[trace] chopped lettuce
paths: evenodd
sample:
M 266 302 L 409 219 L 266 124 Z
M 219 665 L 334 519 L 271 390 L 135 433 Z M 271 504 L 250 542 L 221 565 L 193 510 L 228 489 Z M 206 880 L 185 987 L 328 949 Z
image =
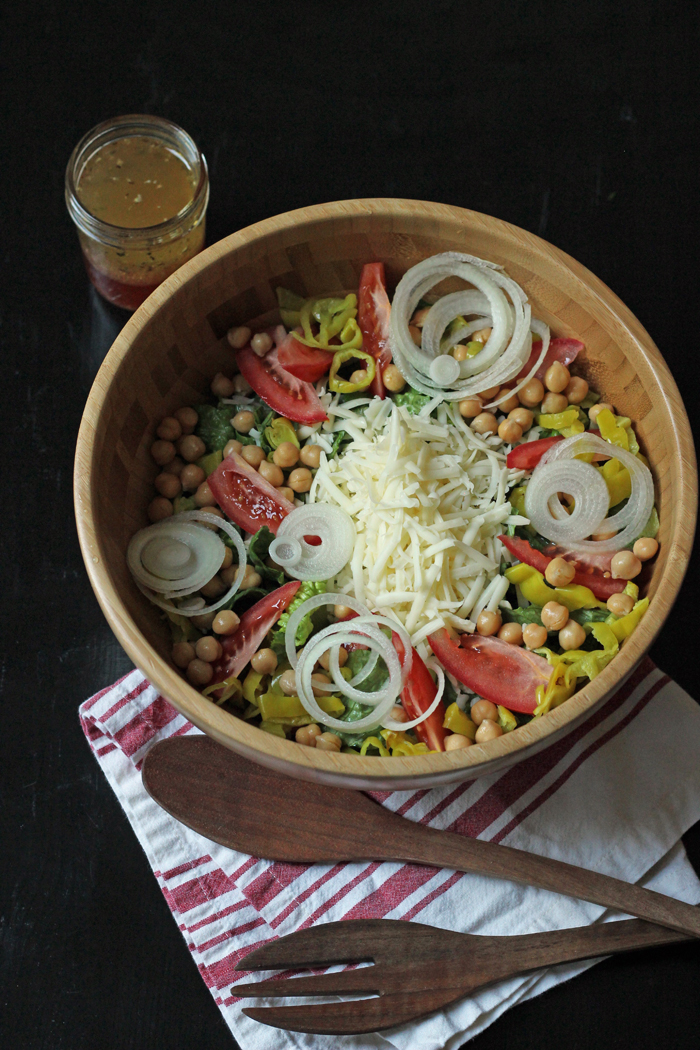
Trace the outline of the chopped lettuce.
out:
M 230 421 L 235 413 L 235 406 L 228 405 L 222 406 L 215 406 L 207 404 L 195 405 L 199 418 L 195 433 L 205 444 L 208 453 L 223 449 L 228 442 L 233 439 L 241 440 L 241 435 L 237 434 Z M 250 443 L 250 439 L 245 436 L 245 443 Z
M 275 536 L 267 526 L 262 526 L 252 538 L 248 547 L 248 560 L 263 579 L 274 583 L 280 587 L 284 582 L 284 573 L 281 567 L 275 569 L 266 564 L 269 553 L 269 548 Z
M 286 627 L 292 613 L 309 598 L 317 594 L 325 593 L 327 588 L 326 581 L 304 581 L 298 591 L 296 596 L 287 609 L 282 615 L 272 633 L 271 647 L 279 657 L 286 655 L 285 642 Z M 319 610 L 315 610 L 303 617 L 297 629 L 295 643 L 296 647 L 304 645 L 314 629 L 315 625 L 313 618 L 317 611 L 323 613 L 324 607 Z
M 526 607 L 520 607 L 513 609 L 501 609 L 504 622 L 514 622 L 523 625 L 532 623 L 541 625 L 541 607 L 534 605 L 530 605 Z
M 393 399 L 396 405 L 405 407 L 410 414 L 417 415 L 425 405 L 427 405 L 431 400 L 430 396 L 422 394 L 408 385 L 402 392 L 396 394 Z
M 341 739 L 346 747 L 360 749 L 365 740 L 375 735 L 377 731 L 376 727 L 373 729 L 367 729 L 358 733 L 353 733 L 349 727 L 348 732 L 333 730 Z M 369 714 L 373 709 L 368 705 L 364 705 L 351 700 L 345 699 L 345 711 L 344 715 L 340 716 L 340 720 L 351 723 L 359 720 Z

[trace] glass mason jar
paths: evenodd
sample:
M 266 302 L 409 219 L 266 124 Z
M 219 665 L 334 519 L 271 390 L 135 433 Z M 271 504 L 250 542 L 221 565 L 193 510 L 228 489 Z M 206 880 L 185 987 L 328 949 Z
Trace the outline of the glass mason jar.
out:
M 66 168 L 65 195 L 68 211 L 76 226 L 89 278 L 103 297 L 116 305 L 131 310 L 136 309 L 160 283 L 204 247 L 206 210 L 209 197 L 207 162 L 190 136 L 179 126 L 163 118 L 139 114 L 123 116 L 103 122 L 87 133 L 75 147 Z M 169 215 L 165 204 L 164 219 L 152 225 L 138 225 L 138 212 L 119 223 L 106 220 L 126 214 L 116 199 L 120 175 L 118 170 L 125 165 L 120 152 L 127 154 L 126 169 L 135 178 L 124 178 L 126 191 L 147 183 L 151 197 L 156 188 L 178 209 Z M 98 168 L 102 174 L 102 187 L 111 197 L 99 208 L 92 204 L 88 186 Z M 134 195 L 129 210 L 133 211 L 133 203 L 143 199 L 140 193 Z M 168 186 L 168 177 L 178 178 L 179 184 Z M 116 174 L 104 176 L 107 164 Z M 162 163 L 174 161 L 169 168 Z M 151 207 L 150 220 L 156 215 Z

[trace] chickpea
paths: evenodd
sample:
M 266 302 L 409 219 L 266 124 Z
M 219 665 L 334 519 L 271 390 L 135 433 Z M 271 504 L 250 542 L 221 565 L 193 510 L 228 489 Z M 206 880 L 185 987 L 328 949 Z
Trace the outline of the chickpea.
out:
M 160 466 L 165 466 L 175 457 L 176 451 L 175 445 L 171 441 L 158 440 L 153 443 L 150 450 L 153 460 Z
M 591 539 L 595 541 L 603 541 L 611 538 L 616 535 L 616 531 L 606 531 L 602 530 L 592 534 Z
M 235 376 L 233 381 L 235 393 L 245 395 L 252 393 L 252 388 L 245 378 L 239 374 Z
M 576 571 L 575 566 L 561 557 L 554 557 L 548 564 L 545 570 L 545 580 L 554 587 L 561 587 L 566 586 L 571 583 L 574 578 Z
M 502 618 L 499 612 L 483 610 L 479 615 L 477 619 L 477 632 L 482 636 L 490 636 L 496 634 L 500 629 L 502 625 Z
M 245 326 L 233 327 L 227 332 L 227 340 L 230 346 L 236 349 L 241 349 L 249 343 L 252 334 L 251 329 Z
M 165 417 L 161 422 L 156 431 L 159 438 L 165 441 L 174 442 L 180 438 L 182 434 L 182 428 L 178 419 L 174 417 Z
M 330 651 L 325 651 L 318 660 L 319 665 L 325 670 L 328 671 L 330 667 Z M 341 668 L 346 664 L 348 657 L 347 650 L 341 646 L 338 650 L 338 663 Z
M 524 433 L 531 428 L 534 421 L 534 415 L 529 409 L 522 407 L 515 409 L 508 414 L 508 419 L 513 421 L 520 425 Z
M 529 623 L 524 625 L 522 631 L 523 641 L 526 647 L 531 650 L 545 646 L 547 639 L 547 631 L 545 627 L 534 623 Z
M 291 488 L 287 486 L 279 486 L 278 491 L 282 497 L 293 503 L 294 502 L 295 494 Z
M 315 695 L 327 695 L 327 690 L 318 687 L 321 685 L 327 685 L 331 684 L 331 679 L 325 674 L 316 672 L 311 675 L 312 690 Z
M 248 410 L 241 410 L 232 417 L 231 422 L 235 430 L 243 434 L 248 434 L 255 424 L 255 418 L 253 412 Z
M 518 645 L 523 645 L 522 628 L 520 624 L 513 622 L 509 622 L 502 626 L 498 633 L 498 637 L 509 644 Z
M 241 584 L 241 590 L 259 586 L 262 581 L 262 577 L 251 565 L 247 564 L 246 566 Z
M 202 457 L 206 451 L 206 447 L 203 441 L 197 435 L 192 434 L 182 437 L 178 443 L 178 450 L 181 456 L 186 462 L 191 463 Z
M 308 492 L 311 486 L 313 478 L 310 470 L 306 468 L 296 468 L 289 474 L 288 481 L 288 486 L 296 493 Z
M 452 347 L 450 352 L 456 361 L 461 362 L 467 359 L 468 354 L 466 345 L 461 344 L 457 344 Z
M 284 470 L 295 466 L 299 459 L 300 450 L 291 442 L 285 441 L 280 444 L 273 454 L 273 462 Z
M 218 574 L 216 574 L 200 588 L 200 594 L 208 599 L 214 599 L 220 597 L 227 589 L 226 585 Z
M 238 565 L 232 565 L 220 569 L 219 574 L 224 583 L 229 587 L 233 584 L 236 575 L 238 570 Z M 244 571 L 244 579 L 245 577 L 245 569 Z
M 544 626 L 550 631 L 559 631 L 566 626 L 569 620 L 569 611 L 565 606 L 554 601 L 549 601 L 543 607 L 541 611 L 541 619 Z
M 472 334 L 471 339 L 478 342 L 486 343 L 492 332 L 492 328 L 486 327 Z
M 205 686 L 211 681 L 214 672 L 211 663 L 196 658 L 191 660 L 186 669 L 186 676 L 191 683 L 196 686 Z
M 315 747 L 316 743 L 316 739 L 320 736 L 322 732 L 320 728 L 317 724 L 310 724 L 310 725 L 299 727 L 296 732 L 295 737 L 296 742 L 305 746 Z
M 518 396 L 512 392 L 511 388 L 505 387 L 499 390 L 497 397 L 500 402 L 497 409 L 507 415 L 512 411 L 517 409 L 519 405 Z M 505 397 L 505 401 L 500 399 Z
M 511 444 L 518 441 L 522 438 L 523 433 L 522 429 L 518 423 L 510 419 L 505 419 L 498 427 L 498 434 L 504 442 Z
M 179 409 L 174 413 L 174 417 L 180 423 L 182 434 L 187 435 L 193 433 L 199 419 L 198 413 L 191 407 L 186 406 Z
M 421 346 L 422 340 L 422 335 L 421 328 L 414 325 L 409 325 L 409 332 L 413 341 L 415 345 Z
M 229 567 L 232 563 L 233 559 L 233 553 L 231 547 L 225 547 L 224 557 L 220 568 L 225 568 Z
M 485 719 L 489 719 L 497 721 L 498 717 L 498 711 L 497 706 L 490 701 L 482 699 L 472 705 L 470 716 L 475 725 L 480 725 Z
M 270 336 L 267 332 L 255 333 L 250 342 L 251 348 L 258 357 L 262 357 L 269 352 L 272 347 L 272 340 Z
M 606 604 L 609 611 L 613 614 L 619 617 L 626 615 L 631 611 L 634 605 L 634 598 L 630 595 L 622 593 L 615 593 L 607 600 Z
M 207 514 L 223 519 L 224 515 L 220 508 L 215 505 L 210 506 L 205 506 L 199 509 L 203 510 Z M 199 520 L 199 524 L 204 527 L 213 531 L 218 531 L 218 526 L 215 524 L 208 521 Z
M 382 374 L 382 380 L 385 388 L 391 392 L 399 392 L 405 388 L 405 379 L 395 364 L 389 364 L 384 370 Z
M 544 385 L 548 391 L 558 394 L 562 393 L 566 388 L 570 380 L 570 374 L 569 370 L 565 365 L 558 361 L 554 361 L 545 372 L 544 381 Z
M 500 389 L 500 385 L 498 385 L 479 392 L 478 396 L 485 402 L 489 401 L 496 397 Z
M 613 579 L 621 579 L 630 580 L 637 576 L 641 570 L 642 565 L 639 557 L 629 550 L 623 550 L 618 552 L 612 557 L 611 564 L 611 570 Z
M 204 470 L 200 467 L 193 463 L 189 463 L 183 468 L 180 478 L 183 491 L 195 491 L 205 481 L 206 477 Z
M 147 513 L 149 520 L 153 523 L 163 520 L 172 516 L 174 512 L 173 504 L 167 498 L 161 497 L 155 497 L 148 506 Z
M 542 383 L 539 379 L 532 377 L 521 389 L 518 394 L 518 398 L 523 406 L 532 408 L 540 403 L 544 396 L 544 387 Z
M 234 454 L 241 455 L 243 445 L 238 440 L 232 439 L 224 447 L 223 454 L 225 459 L 226 458 Z
M 558 637 L 559 643 L 564 650 L 570 650 L 579 649 L 586 637 L 586 633 L 583 627 L 576 621 L 570 619 L 560 631 Z
M 278 660 L 274 651 L 270 648 L 264 648 L 257 651 L 251 659 L 251 665 L 254 671 L 264 675 L 273 673 L 276 669 L 278 664 Z
M 580 404 L 588 394 L 589 389 L 589 385 L 587 381 L 581 377 L 572 376 L 566 388 L 565 393 L 570 404 Z
M 333 611 L 336 619 L 343 621 L 349 617 L 353 611 L 349 606 L 344 605 L 340 604 L 336 604 Z
M 472 741 L 467 737 L 461 734 L 453 733 L 445 737 L 444 746 L 445 751 L 449 751 L 466 748 L 467 747 L 472 746 Z
M 366 369 L 359 369 L 352 372 L 349 379 L 349 382 L 358 386 L 361 386 L 367 383 L 367 379 L 368 377 Z
M 177 477 L 181 478 L 182 472 L 185 466 L 184 460 L 177 456 L 163 467 L 163 471 L 171 474 Z
M 474 418 L 471 424 L 472 430 L 481 435 L 494 434 L 498 431 L 498 424 L 496 416 L 490 412 L 482 412 Z
M 240 624 L 240 619 L 236 613 L 232 610 L 220 610 L 215 616 L 212 624 L 212 628 L 215 633 L 221 635 L 228 635 L 233 634 Z
M 274 487 L 280 487 L 284 482 L 284 475 L 280 467 L 264 458 L 260 463 L 258 468 L 260 475 Z
M 290 668 L 283 672 L 277 682 L 277 684 L 281 690 L 286 695 L 296 695 L 297 690 L 294 670 Z
M 195 492 L 193 497 L 195 504 L 198 508 L 207 508 L 216 504 L 216 500 L 211 490 L 207 481 L 205 479 L 198 487 Z
M 342 746 L 342 741 L 340 737 L 333 733 L 329 732 L 325 732 L 316 737 L 315 745 L 317 749 L 331 751 L 339 752 Z
M 429 313 L 430 307 L 426 307 L 416 310 L 411 319 L 411 324 L 418 327 L 423 327 Z
M 633 548 L 633 554 L 642 562 L 648 561 L 655 556 L 658 551 L 659 547 L 658 541 L 654 538 L 648 537 L 642 537 L 635 541 Z
M 220 642 L 212 636 L 206 636 L 199 639 L 195 645 L 195 650 L 197 658 L 207 663 L 213 663 L 221 657 L 223 651 Z
M 159 494 L 169 499 L 173 499 L 180 495 L 182 486 L 179 478 L 173 474 L 164 472 L 157 476 L 154 483 L 156 489 Z
M 477 729 L 475 736 L 475 743 L 483 743 L 503 735 L 503 730 L 497 722 L 491 719 L 484 719 Z
M 472 397 L 464 399 L 459 402 L 459 409 L 460 415 L 464 418 L 473 418 L 482 413 L 483 403 L 479 397 Z
M 614 414 L 614 409 L 611 403 L 600 402 L 595 404 L 588 410 L 589 419 L 592 425 L 601 411 L 608 410 Z
M 195 648 L 188 642 L 180 642 L 173 645 L 171 652 L 171 658 L 174 664 L 184 670 L 195 657 Z
M 222 373 L 218 372 L 212 381 L 210 387 L 212 393 L 215 397 L 222 398 L 230 398 L 234 392 L 234 385 L 232 380 L 228 378 Z
M 389 712 L 389 718 L 397 722 L 402 723 L 409 720 L 407 713 L 401 705 L 394 705 Z
M 204 614 L 190 617 L 191 623 L 200 630 L 207 631 L 211 629 L 215 615 L 214 611 Z
M 322 450 L 320 446 L 313 444 L 303 446 L 300 452 L 300 459 L 303 465 L 316 470 L 320 465 L 321 454 Z
M 245 445 L 242 450 L 241 455 L 246 462 L 255 469 L 258 469 L 266 458 L 266 455 L 263 449 L 256 445 Z
M 562 412 L 567 408 L 569 403 L 566 396 L 562 394 L 549 392 L 545 396 L 542 402 L 541 409 L 541 413 L 554 414 Z

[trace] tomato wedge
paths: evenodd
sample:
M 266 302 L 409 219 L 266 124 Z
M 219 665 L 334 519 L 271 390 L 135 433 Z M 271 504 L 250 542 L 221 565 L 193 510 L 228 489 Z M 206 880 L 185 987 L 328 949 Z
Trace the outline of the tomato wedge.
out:
M 519 469 L 532 470 L 539 462 L 544 453 L 555 444 L 563 440 L 563 436 L 559 435 L 532 441 L 527 441 L 511 449 L 506 458 L 506 465 L 512 469 Z
M 223 650 L 222 656 L 213 665 L 214 674 L 212 679 L 213 683 L 221 682 L 230 677 L 237 677 L 259 648 L 262 641 L 292 601 L 301 585 L 301 581 L 290 581 L 264 597 L 242 615 L 239 626 L 233 634 L 219 637 Z
M 365 265 L 362 271 L 359 290 L 358 315 L 358 324 L 362 332 L 363 340 L 363 350 L 374 358 L 377 364 L 375 376 L 370 387 L 371 394 L 384 399 L 385 392 L 382 376 L 384 370 L 391 361 L 392 357 L 389 345 L 390 304 L 386 290 L 384 263 L 377 262 Z
M 280 348 L 276 347 L 262 358 L 258 357 L 250 347 L 246 347 L 236 352 L 236 359 L 241 373 L 253 389 L 272 409 L 288 419 L 308 425 L 326 420 L 327 416 L 313 386 L 293 375 L 283 367 L 278 358 Z
M 585 348 L 585 344 L 579 340 L 567 338 L 556 338 L 551 340 L 545 357 L 534 376 L 542 381 L 547 370 L 554 361 L 558 361 L 566 366 L 572 363 L 580 352 Z M 542 349 L 541 340 L 537 340 L 533 345 L 528 361 L 517 376 L 517 380 L 524 378 L 534 365 Z
M 414 648 L 411 670 L 401 694 L 402 706 L 410 721 L 415 719 L 428 709 L 435 697 L 437 688 L 425 664 Z M 419 739 L 433 751 L 444 751 L 445 732 L 443 725 L 445 714 L 445 704 L 441 701 L 433 713 L 426 719 L 413 728 Z M 406 651 L 398 634 L 392 631 L 392 642 L 402 663 Z
M 278 347 L 278 360 L 280 365 L 293 376 L 307 383 L 315 383 L 328 373 L 333 359 L 333 354 L 327 351 L 312 348 L 305 345 L 295 338 L 294 333 L 290 333 Z
M 450 637 L 445 628 L 428 637 L 430 647 L 448 672 L 481 697 L 523 714 L 533 714 L 537 703 L 536 692 L 538 686 L 548 684 L 551 672 L 551 668 L 545 659 L 534 653 L 503 641 L 494 636 L 486 636 L 462 634 L 459 646 Z
M 606 601 L 612 594 L 623 592 L 627 581 L 605 576 L 591 568 L 582 568 L 577 559 L 577 555 L 560 548 L 555 548 L 557 553 L 553 555 L 534 549 L 529 542 L 519 537 L 513 537 L 502 535 L 498 537 L 505 547 L 522 562 L 533 567 L 544 575 L 547 567 L 555 556 L 564 556 L 576 566 L 576 573 L 571 583 L 575 585 L 582 585 L 590 589 L 595 596 L 601 601 Z
M 247 532 L 253 534 L 265 525 L 275 534 L 284 518 L 295 509 L 294 504 L 285 498 L 238 454 L 234 453 L 224 459 L 214 472 L 207 479 L 212 492 L 219 506 L 232 521 Z

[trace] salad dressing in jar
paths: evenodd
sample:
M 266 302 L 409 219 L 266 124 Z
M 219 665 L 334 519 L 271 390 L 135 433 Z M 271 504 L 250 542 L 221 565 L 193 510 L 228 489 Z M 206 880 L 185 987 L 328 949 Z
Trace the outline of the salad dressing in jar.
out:
M 132 310 L 140 305 L 161 282 L 204 247 L 205 215 L 209 192 L 206 162 L 191 138 L 179 126 L 156 116 L 124 116 L 97 126 L 84 137 L 73 152 L 66 173 L 66 203 L 76 225 L 88 274 L 98 291 L 112 303 Z

